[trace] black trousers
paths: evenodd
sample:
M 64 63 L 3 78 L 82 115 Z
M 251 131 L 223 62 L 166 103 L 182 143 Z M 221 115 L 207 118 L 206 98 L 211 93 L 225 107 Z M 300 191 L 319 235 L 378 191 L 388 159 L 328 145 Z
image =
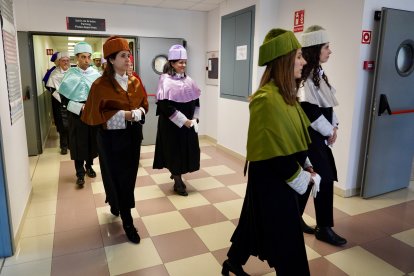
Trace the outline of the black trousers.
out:
M 333 214 L 333 193 L 334 181 L 323 181 L 323 177 L 320 185 L 320 189 L 317 195 L 314 199 L 315 212 L 317 225 L 321 227 L 334 227 Z M 299 203 L 301 214 L 303 214 L 311 191 L 311 186 L 309 186 L 305 194 L 299 196 Z
M 79 177 L 83 177 L 85 174 L 85 168 L 89 169 L 90 168 L 91 168 L 93 164 L 93 160 L 92 159 L 90 160 L 74 160 L 76 172 L 76 176 Z M 84 165 L 85 163 L 85 167 L 84 169 Z

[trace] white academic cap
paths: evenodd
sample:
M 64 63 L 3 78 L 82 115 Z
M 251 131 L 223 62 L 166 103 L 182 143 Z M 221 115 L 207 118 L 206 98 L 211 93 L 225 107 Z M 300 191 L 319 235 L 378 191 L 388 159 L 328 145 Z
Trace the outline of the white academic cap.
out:
M 76 55 L 80 53 L 88 53 L 92 54 L 92 48 L 88 43 L 84 42 L 79 42 L 75 45 L 74 50 L 74 54 Z

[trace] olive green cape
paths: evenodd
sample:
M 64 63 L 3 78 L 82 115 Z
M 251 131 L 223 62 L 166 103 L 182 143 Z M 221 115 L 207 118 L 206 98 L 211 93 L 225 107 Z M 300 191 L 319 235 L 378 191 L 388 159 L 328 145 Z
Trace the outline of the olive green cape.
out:
M 247 143 L 247 155 L 246 159 L 249 161 L 256 161 L 265 160 L 279 156 L 286 156 L 298 152 L 307 150 L 311 140 L 307 130 L 310 122 L 306 115 L 298 103 L 292 106 L 287 104 L 280 93 L 278 88 L 273 81 L 271 81 L 255 92 L 249 105 L 250 113 L 250 118 Z

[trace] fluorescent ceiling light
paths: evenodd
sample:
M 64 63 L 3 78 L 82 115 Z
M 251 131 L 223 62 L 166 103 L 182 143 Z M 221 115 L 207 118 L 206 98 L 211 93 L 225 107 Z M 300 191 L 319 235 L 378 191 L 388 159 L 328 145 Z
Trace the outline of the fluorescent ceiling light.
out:
M 75 46 L 68 46 L 68 50 L 71 50 L 72 49 L 73 51 L 74 47 Z
M 68 46 L 73 46 L 77 44 L 74 42 L 68 42 Z
M 68 40 L 71 41 L 84 41 L 85 39 L 85 37 L 68 37 Z

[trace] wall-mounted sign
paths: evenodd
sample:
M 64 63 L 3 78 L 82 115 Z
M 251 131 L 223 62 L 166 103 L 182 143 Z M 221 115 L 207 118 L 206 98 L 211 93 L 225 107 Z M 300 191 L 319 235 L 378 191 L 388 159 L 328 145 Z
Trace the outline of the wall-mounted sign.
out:
M 294 16 L 294 26 L 293 31 L 296 32 L 302 32 L 304 28 L 304 15 L 305 11 L 303 10 L 298 10 L 300 11 L 295 11 Z
M 361 43 L 364 44 L 370 44 L 371 40 L 371 31 L 365 30 L 363 30 L 362 33 Z
M 46 49 L 46 55 L 53 55 L 53 49 Z
M 80 30 L 99 31 L 106 31 L 105 19 L 90 18 L 70 17 L 66 17 L 66 20 L 67 30 Z

